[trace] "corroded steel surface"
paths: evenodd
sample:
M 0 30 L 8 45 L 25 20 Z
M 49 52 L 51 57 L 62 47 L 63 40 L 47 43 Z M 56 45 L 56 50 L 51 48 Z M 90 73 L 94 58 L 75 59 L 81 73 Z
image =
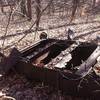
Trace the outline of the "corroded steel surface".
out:
M 32 80 L 36 80 L 37 81 L 42 82 L 46 85 L 50 85 L 54 87 L 56 89 L 60 90 L 64 93 L 71 94 L 71 95 L 87 97 L 95 98 L 95 100 L 97 100 L 96 98 L 100 97 L 99 92 L 100 94 L 100 80 L 99 76 L 97 76 L 93 70 L 87 75 L 84 77 L 83 77 L 76 75 L 72 69 L 69 70 L 60 68 L 55 68 L 53 64 L 50 63 L 54 60 L 55 62 L 56 61 L 55 59 L 63 54 L 64 55 L 69 54 L 64 51 L 70 52 L 70 50 L 68 48 L 76 42 L 74 41 L 60 40 L 56 40 L 48 39 L 50 40 L 45 40 L 38 43 L 31 47 L 26 49 L 26 50 L 21 51 L 22 55 L 22 59 L 20 59 L 18 63 L 17 63 L 15 67 L 18 72 L 22 74 L 26 75 L 26 77 Z M 44 67 L 39 67 L 32 63 L 32 61 L 41 56 L 47 52 L 49 52 L 47 51 L 53 52 L 53 49 L 60 48 L 59 46 L 60 44 L 66 47 L 62 48 L 64 49 L 59 49 L 63 51 L 55 55 L 55 58 L 53 58 L 52 53 L 47 55 L 45 59 L 51 57 L 49 60 L 49 62 L 46 62 L 44 65 Z M 96 46 L 95 44 L 89 46 L 89 44 L 87 45 L 83 45 L 83 47 L 92 48 L 92 51 L 90 50 L 92 53 L 95 50 Z M 71 53 L 73 53 L 73 49 L 74 49 L 78 46 L 75 46 L 75 48 L 71 49 Z M 51 69 L 49 65 L 51 65 L 52 68 Z M 62 57 L 61 61 L 63 59 Z M 75 50 L 74 53 L 76 52 Z M 77 43 L 76 45 L 78 45 Z M 58 63 L 57 61 L 56 63 Z M 55 47 L 57 48 L 54 48 Z M 54 56 L 54 53 L 53 54 Z

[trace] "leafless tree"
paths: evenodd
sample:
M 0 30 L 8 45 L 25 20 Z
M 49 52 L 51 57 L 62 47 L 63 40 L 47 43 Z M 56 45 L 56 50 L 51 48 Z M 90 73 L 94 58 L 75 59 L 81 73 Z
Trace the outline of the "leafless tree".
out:
M 36 24 L 36 30 L 38 30 L 39 26 L 40 19 L 41 7 L 41 0 L 35 0 L 36 4 L 36 21 L 37 19 Z
M 21 3 L 21 13 L 23 14 L 23 18 L 26 14 L 27 16 L 26 5 L 26 0 L 22 0 Z
M 27 12 L 28 20 L 31 20 L 32 18 L 32 11 L 31 2 L 32 4 L 31 0 L 27 0 Z

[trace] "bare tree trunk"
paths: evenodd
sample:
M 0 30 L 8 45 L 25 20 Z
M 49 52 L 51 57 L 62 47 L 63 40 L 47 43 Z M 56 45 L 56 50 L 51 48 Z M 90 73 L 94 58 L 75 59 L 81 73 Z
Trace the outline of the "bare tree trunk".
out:
M 72 11 L 70 23 L 72 22 L 75 16 L 76 11 L 79 3 L 79 0 L 73 0 L 72 4 L 73 2 L 72 6 L 73 4 L 72 8 Z
M 26 6 L 25 1 L 27 0 L 22 0 L 21 5 L 21 11 L 23 15 L 23 18 L 26 14 L 27 16 Z
M 27 15 L 29 19 L 28 18 L 29 22 L 32 18 L 32 13 L 31 4 L 31 0 L 27 0 Z
M 42 2 L 40 0 L 36 0 L 36 29 L 37 31 L 39 27 L 40 17 L 41 9 L 40 11 L 41 5 L 40 3 Z
M 49 7 L 48 8 L 48 14 L 51 15 L 52 15 L 53 12 L 54 14 L 55 8 L 54 7 L 53 0 L 52 1 Z

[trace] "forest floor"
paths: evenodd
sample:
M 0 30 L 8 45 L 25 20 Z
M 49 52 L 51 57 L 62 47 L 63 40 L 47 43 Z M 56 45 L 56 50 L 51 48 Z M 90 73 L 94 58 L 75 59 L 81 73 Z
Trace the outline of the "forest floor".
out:
M 33 26 L 31 30 L 32 32 L 27 34 L 27 32 L 25 33 L 24 31 L 28 30 L 31 27 L 35 20 L 35 16 L 33 16 L 32 20 L 30 22 L 26 20 L 28 19 L 20 16 L 20 14 L 16 13 L 14 15 L 14 19 L 9 22 L 9 26 L 8 23 L 9 15 L 9 13 L 4 14 L 0 13 L 1 14 L 0 17 L 0 49 L 2 52 L 2 49 L 7 48 L 12 49 L 13 47 L 17 47 L 18 49 L 22 49 L 26 47 L 27 46 L 29 46 L 35 42 L 39 41 L 39 36 L 41 32 L 46 32 L 48 34 L 48 38 L 57 37 L 61 36 L 67 38 L 67 32 L 68 28 L 70 28 L 74 31 L 76 39 L 88 40 L 89 41 L 95 39 L 96 39 L 97 35 L 100 36 L 100 32 L 99 34 L 100 28 L 100 16 L 99 14 L 94 16 L 95 15 L 88 17 L 88 21 L 86 17 L 76 18 L 70 25 L 69 22 L 70 18 L 68 17 L 67 19 L 66 13 L 62 14 L 62 13 L 60 14 L 58 13 L 51 15 L 44 14 L 40 21 L 40 26 L 39 30 L 41 30 L 37 32 L 33 31 L 35 30 L 35 25 Z M 7 26 L 7 24 L 8 26 L 8 29 Z M 5 29 L 7 28 L 7 30 Z M 14 46 L 11 46 L 12 45 Z
M 25 38 L 21 41 L 16 44 L 10 48 L 10 49 L 15 46 L 16 47 L 19 49 L 22 49 L 26 47 L 31 45 L 36 42 L 39 41 L 39 34 L 44 31 L 45 32 L 47 33 L 49 38 L 53 38 L 58 37 L 56 38 L 66 39 L 67 37 L 66 31 L 70 28 L 75 32 L 75 38 L 81 41 L 89 41 L 93 40 L 97 38 L 97 36 L 100 36 L 100 15 L 95 15 L 95 17 L 90 17 L 88 21 L 86 23 L 86 18 L 79 18 L 74 20 L 73 24 L 67 25 L 68 21 L 66 18 L 62 18 L 62 19 L 57 18 L 57 15 L 54 16 L 52 18 L 52 16 L 48 18 L 48 16 L 42 17 L 40 24 L 42 31 L 40 31 L 36 32 L 36 36 L 35 34 L 34 36 L 35 32 L 30 32 L 32 33 L 27 34 Z M 59 91 L 51 92 L 52 90 L 48 87 L 43 86 L 43 84 L 37 84 L 33 81 L 32 83 L 23 76 L 18 75 L 20 74 L 14 73 L 9 74 L 11 75 L 5 76 L 1 76 L 0 79 L 0 100 L 5 100 L 1 98 L 5 98 L 3 97 L 8 96 L 15 98 L 17 100 L 85 100 L 76 97 L 66 96 L 60 93 Z M 33 18 L 31 22 L 30 22 L 25 19 L 27 18 L 23 18 L 19 20 L 17 15 L 15 16 L 14 21 L 11 21 L 9 26 L 8 29 L 7 34 L 5 31 L 8 20 L 7 15 L 0 13 L 0 48 L 2 53 L 2 49 L 16 42 L 26 34 L 21 33 L 25 30 L 29 29 L 32 24 L 34 20 Z M 33 29 L 34 31 L 34 26 Z M 35 41 L 34 39 L 35 36 Z M 4 45 L 3 43 L 4 40 Z M 10 51 L 9 49 L 8 51 Z

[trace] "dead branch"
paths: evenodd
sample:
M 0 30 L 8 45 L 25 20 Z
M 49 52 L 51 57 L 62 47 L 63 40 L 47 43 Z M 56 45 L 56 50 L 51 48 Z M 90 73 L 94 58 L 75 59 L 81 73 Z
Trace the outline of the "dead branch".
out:
M 50 0 L 50 1 L 47 5 L 41 12 L 38 17 L 38 19 L 36 19 L 34 23 L 33 23 L 29 29 L 30 31 L 32 28 L 36 23 L 39 18 L 40 20 L 40 18 L 44 12 L 51 4 L 53 0 Z
M 36 31 L 32 31 L 33 26 L 35 25 L 38 19 L 35 20 L 35 21 L 27 31 L 26 29 L 23 33 L 22 31 L 23 35 L 25 32 L 26 34 L 16 42 L 4 48 L 3 50 L 5 50 L 15 45 L 16 44 L 17 44 L 21 41 L 27 36 L 29 32 L 34 32 Z M 47 5 L 41 12 L 39 17 L 41 17 L 43 13 L 51 4 L 53 0 L 50 0 L 50 1 Z
M 21 0 L 16 8 L 10 12 L 7 25 L 6 28 L 4 36 L 5 37 L 6 37 L 8 30 L 8 28 L 10 24 L 11 19 L 13 14 L 20 4 L 22 0 Z M 5 38 L 4 39 L 2 44 L 2 48 L 3 46 L 4 48 Z

